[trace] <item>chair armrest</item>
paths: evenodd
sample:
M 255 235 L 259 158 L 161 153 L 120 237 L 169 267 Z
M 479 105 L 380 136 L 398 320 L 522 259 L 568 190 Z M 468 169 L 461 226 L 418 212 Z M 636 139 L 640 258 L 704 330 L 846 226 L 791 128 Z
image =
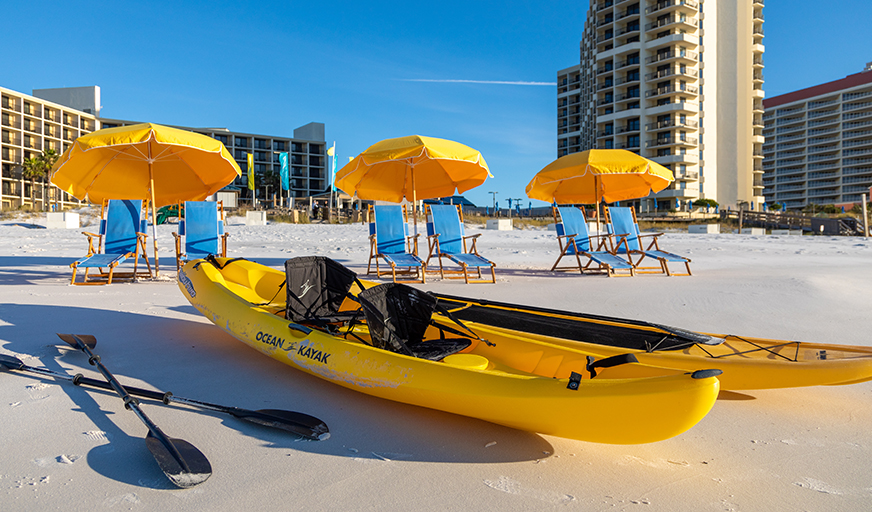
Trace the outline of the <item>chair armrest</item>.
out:
M 573 239 L 577 236 L 577 232 L 576 234 L 558 235 L 557 236 L 558 239 L 565 238 L 569 238 Z
M 181 237 L 182 236 L 175 232 L 170 233 L 173 235 L 173 236 L 177 241 L 180 240 Z
M 462 238 L 467 239 L 469 238 L 476 239 L 481 236 L 481 233 L 477 233 L 477 234 L 470 235 L 466 235 Z

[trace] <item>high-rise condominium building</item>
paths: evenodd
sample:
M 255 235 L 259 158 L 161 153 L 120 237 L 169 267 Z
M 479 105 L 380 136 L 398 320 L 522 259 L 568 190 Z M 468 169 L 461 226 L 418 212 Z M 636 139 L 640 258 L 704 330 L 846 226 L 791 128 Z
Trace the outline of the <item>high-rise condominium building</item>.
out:
M 869 192 L 872 182 L 872 63 L 868 63 L 864 71 L 841 79 L 767 99 L 764 103 L 764 132 L 766 140 L 764 147 L 764 194 L 767 202 L 781 204 L 788 209 L 800 209 L 810 205 L 831 205 L 851 207 L 862 200 L 861 194 Z
M 617 148 L 631 150 L 672 169 L 676 182 L 655 196 L 638 201 L 642 210 L 686 210 L 695 199 L 713 199 L 723 206 L 759 209 L 763 201 L 763 0 L 591 0 L 580 46 L 580 64 L 558 72 L 558 156 L 592 148 Z

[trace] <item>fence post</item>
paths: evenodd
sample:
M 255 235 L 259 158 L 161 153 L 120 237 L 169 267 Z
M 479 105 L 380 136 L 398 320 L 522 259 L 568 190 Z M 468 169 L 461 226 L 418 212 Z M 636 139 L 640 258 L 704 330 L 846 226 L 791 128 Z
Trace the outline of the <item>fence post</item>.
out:
M 743 222 L 743 218 L 744 210 L 740 209 L 739 211 L 738 218 L 738 234 L 742 234 Z

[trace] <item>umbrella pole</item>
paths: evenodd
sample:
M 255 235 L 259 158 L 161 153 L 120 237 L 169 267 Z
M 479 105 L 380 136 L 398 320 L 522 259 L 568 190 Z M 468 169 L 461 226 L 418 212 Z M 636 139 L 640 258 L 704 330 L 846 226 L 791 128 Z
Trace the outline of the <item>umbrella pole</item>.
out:
M 157 224 L 156 219 L 156 209 L 153 173 L 151 159 L 151 149 L 149 145 L 149 170 L 150 186 L 149 184 L 152 207 L 152 221 L 153 241 L 154 253 L 155 277 L 159 277 L 159 266 L 158 249 L 156 227 Z
M 412 186 L 413 203 L 412 204 L 413 214 L 414 236 L 414 253 L 417 257 L 418 253 L 418 236 L 417 213 L 417 203 L 415 183 L 414 167 L 410 166 Z

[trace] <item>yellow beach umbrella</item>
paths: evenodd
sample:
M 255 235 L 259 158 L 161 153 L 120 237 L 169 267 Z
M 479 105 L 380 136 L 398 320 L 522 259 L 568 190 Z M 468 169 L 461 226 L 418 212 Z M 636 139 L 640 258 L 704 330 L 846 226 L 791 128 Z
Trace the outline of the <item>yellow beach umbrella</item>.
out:
M 615 149 L 593 149 L 565 155 L 552 162 L 536 174 L 525 189 L 530 198 L 561 204 L 596 204 L 597 225 L 599 222 L 599 201 L 612 202 L 646 197 L 650 192 L 658 192 L 666 188 L 674 179 L 673 172 L 659 164 L 627 150 Z
M 458 142 L 431 137 L 415 135 L 384 140 L 373 145 L 353 159 L 336 173 L 336 186 L 350 195 L 366 200 L 378 200 L 398 203 L 410 199 L 414 207 L 419 199 L 444 197 L 462 193 L 482 184 L 487 177 L 492 177 L 485 161 L 480 152 Z M 417 212 L 413 206 L 414 223 L 417 231 Z
M 527 195 L 532 198 L 550 202 L 555 201 L 561 204 L 573 204 L 577 203 L 592 204 L 601 201 L 612 202 L 646 197 L 651 192 L 658 192 L 666 188 L 674 179 L 672 172 L 661 165 L 627 150 L 613 149 L 594 149 L 563 156 L 548 165 L 535 175 L 526 188 Z
M 155 269 L 159 268 L 154 212 L 158 207 L 186 200 L 202 200 L 219 190 L 242 174 L 240 169 L 223 143 L 208 136 L 180 129 L 147 123 L 100 130 L 77 138 L 73 144 L 59 159 L 52 170 L 51 183 L 79 199 L 99 203 L 107 199 L 141 199 L 151 201 L 155 260 Z

